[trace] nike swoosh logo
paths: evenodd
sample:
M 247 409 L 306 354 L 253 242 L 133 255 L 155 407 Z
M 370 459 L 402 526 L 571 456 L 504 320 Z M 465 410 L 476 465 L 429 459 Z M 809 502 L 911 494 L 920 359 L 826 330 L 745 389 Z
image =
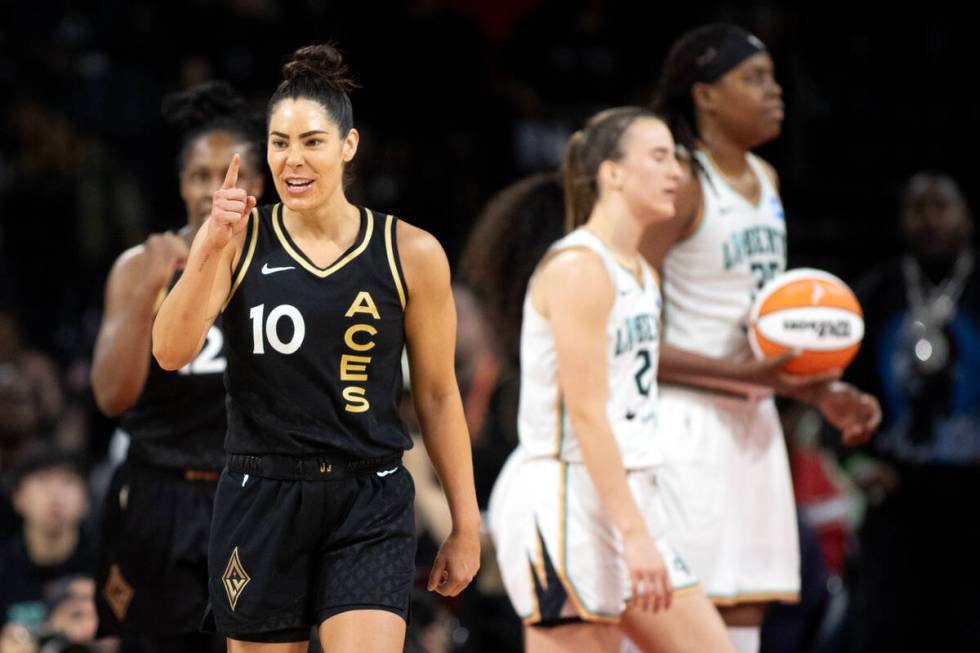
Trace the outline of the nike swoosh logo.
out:
M 384 471 L 379 471 L 375 474 L 379 477 L 384 477 L 394 473 L 399 470 L 397 469 L 399 468 L 395 468 L 390 470 Z
M 261 273 L 264 275 L 266 275 L 281 271 L 295 269 L 295 266 L 277 267 L 269 267 L 267 263 L 262 266 Z

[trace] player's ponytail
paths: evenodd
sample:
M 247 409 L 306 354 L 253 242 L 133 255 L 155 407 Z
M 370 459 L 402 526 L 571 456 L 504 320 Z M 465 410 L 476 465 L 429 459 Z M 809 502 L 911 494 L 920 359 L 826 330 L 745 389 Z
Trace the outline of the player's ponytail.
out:
M 587 222 L 598 198 L 598 169 L 602 162 L 608 160 L 618 161 L 622 156 L 621 144 L 623 135 L 636 119 L 643 117 L 661 119 L 654 111 L 640 107 L 624 106 L 605 110 L 593 116 L 584 127 L 573 135 L 566 146 L 562 166 L 562 173 L 565 195 L 566 231 L 571 231 Z
M 584 139 L 583 130 L 578 130 L 572 136 L 566 146 L 561 169 L 564 189 L 565 207 L 565 229 L 567 234 L 586 222 L 596 199 L 594 179 L 582 170 L 581 153 Z

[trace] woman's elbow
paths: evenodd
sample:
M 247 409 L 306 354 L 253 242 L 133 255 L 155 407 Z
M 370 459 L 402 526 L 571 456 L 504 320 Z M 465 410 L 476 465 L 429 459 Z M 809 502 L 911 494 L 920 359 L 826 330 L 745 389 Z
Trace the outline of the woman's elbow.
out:
M 416 385 L 413 378 L 412 393 L 417 410 L 438 412 L 457 404 L 462 405 L 458 386 L 454 383 L 445 383 L 436 385 L 424 384 Z
M 173 330 L 166 328 L 165 324 L 161 324 L 161 315 L 158 313 L 151 332 L 151 349 L 153 357 L 161 368 L 168 371 L 175 371 L 182 367 L 190 360 L 182 360 L 183 356 L 181 350 L 179 340 L 173 337 Z
M 155 338 L 152 344 L 152 353 L 154 358 L 160 367 L 167 371 L 176 371 L 185 365 L 188 361 L 184 360 L 175 347 L 169 345 L 161 339 Z
M 93 383 L 93 394 L 97 405 L 99 409 L 106 417 L 113 418 L 118 417 L 130 407 L 134 402 L 129 400 L 125 397 L 117 389 L 106 388 Z
M 602 407 L 596 408 L 586 406 L 580 407 L 574 407 L 570 401 L 567 410 L 568 419 L 576 433 L 591 432 L 598 428 L 608 427 L 608 420 Z

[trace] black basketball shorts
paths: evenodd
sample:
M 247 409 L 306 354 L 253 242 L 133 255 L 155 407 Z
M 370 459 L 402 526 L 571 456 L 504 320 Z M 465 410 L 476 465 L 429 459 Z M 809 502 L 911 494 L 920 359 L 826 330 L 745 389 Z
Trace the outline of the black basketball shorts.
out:
M 264 642 L 308 641 L 311 629 L 337 613 L 361 609 L 387 610 L 407 620 L 413 583 L 416 540 L 414 521 L 414 485 L 410 474 L 401 466 L 399 457 L 356 472 L 347 472 L 335 465 L 303 459 L 293 475 L 289 465 L 261 465 L 246 465 L 249 456 L 232 456 L 218 483 L 209 549 L 209 583 L 210 603 L 202 629 L 217 632 L 231 639 Z M 270 467 L 287 473 L 279 474 L 268 474 Z M 250 475 L 246 470 L 264 472 L 263 476 Z M 300 476 L 302 481 L 281 477 Z
M 207 542 L 218 473 L 193 470 L 171 470 L 126 463 L 116 471 L 105 499 L 98 559 L 96 602 L 99 617 L 99 630 L 102 635 L 119 635 L 128 632 L 151 636 L 174 637 L 198 632 L 201 618 L 207 603 Z

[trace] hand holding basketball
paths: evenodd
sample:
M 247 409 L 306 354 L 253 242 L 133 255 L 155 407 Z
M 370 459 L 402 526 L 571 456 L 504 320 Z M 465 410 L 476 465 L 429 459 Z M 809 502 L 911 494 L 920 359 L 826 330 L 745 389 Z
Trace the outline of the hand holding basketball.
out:
M 247 217 L 256 204 L 256 198 L 247 194 L 245 190 L 236 187 L 240 162 L 240 154 L 235 154 L 228 168 L 225 179 L 220 189 L 213 194 L 211 214 L 206 224 L 208 230 L 207 235 L 207 244 L 214 250 L 222 250 L 232 238 L 243 230 L 247 222 Z
M 786 371 L 789 366 L 802 355 L 802 351 L 796 350 L 768 358 L 757 359 L 748 363 L 747 381 L 770 388 L 777 394 L 813 403 L 817 393 L 821 392 L 826 386 L 840 378 L 842 370 L 834 368 L 810 374 L 797 374 Z
M 848 383 L 838 382 L 829 385 L 815 403 L 827 421 L 840 430 L 842 442 L 849 447 L 865 443 L 877 429 L 882 419 L 880 404 L 874 396 L 862 392 Z

